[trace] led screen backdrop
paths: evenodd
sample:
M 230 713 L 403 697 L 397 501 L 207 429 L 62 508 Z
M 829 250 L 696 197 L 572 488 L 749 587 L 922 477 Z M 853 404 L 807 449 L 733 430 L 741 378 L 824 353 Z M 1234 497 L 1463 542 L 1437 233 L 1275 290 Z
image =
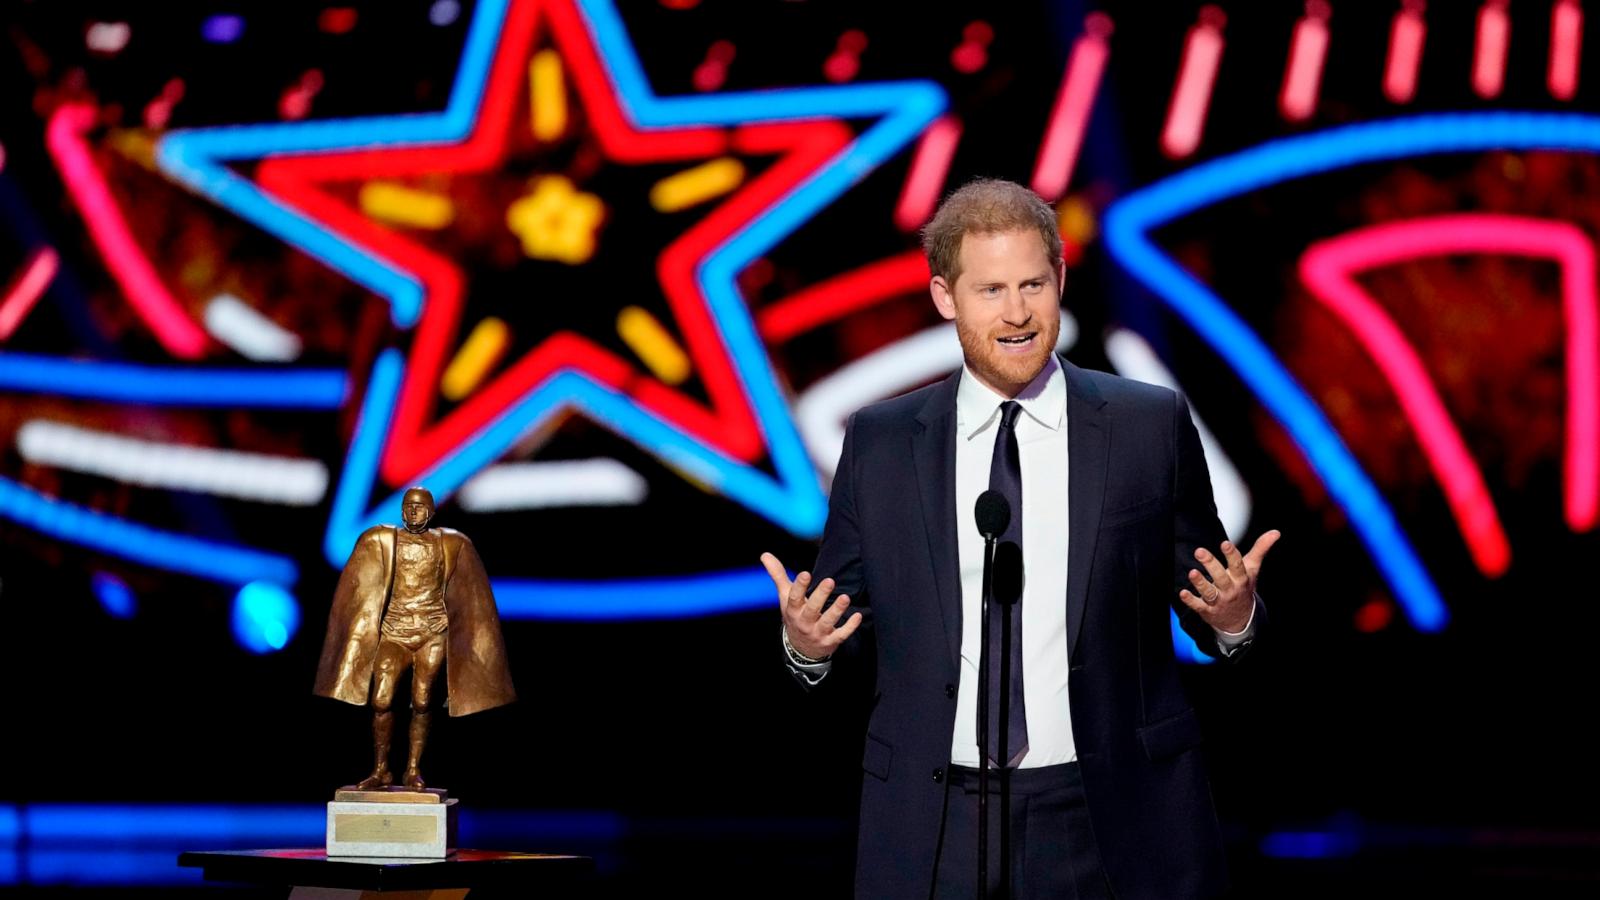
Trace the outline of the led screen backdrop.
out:
M 981 10 L 893 4 L 436 0 L 430 3 L 140 6 L 22 2 L 6 7 L 0 124 L 0 595 L 15 630 L 24 719 L 0 878 L 14 884 L 181 882 L 162 839 L 188 847 L 317 841 L 316 802 L 364 766 L 365 717 L 307 696 L 334 578 L 361 529 L 397 518 L 400 491 L 420 482 L 441 498 L 438 522 L 471 534 L 493 576 L 523 703 L 442 727 L 430 765 L 477 809 L 480 844 L 574 847 L 598 854 L 610 884 L 683 870 L 675 852 L 735 839 L 749 878 L 791 859 L 797 835 L 828 847 L 817 890 L 846 883 L 861 708 L 803 704 L 781 670 L 762 550 L 809 566 L 848 414 L 941 377 L 960 364 L 954 333 L 929 304 L 917 233 L 941 195 L 974 175 L 1026 182 L 1058 209 L 1068 268 L 1061 350 L 1077 363 L 1183 389 L 1196 410 L 1223 522 L 1238 541 L 1283 529 L 1263 582 L 1275 633 L 1252 668 L 1188 671 L 1207 728 L 1218 796 L 1245 887 L 1295 882 L 1309 871 L 1437 871 L 1451 847 L 1553 853 L 1582 846 L 1596 788 L 1558 726 L 1584 705 L 1594 621 L 1586 568 L 1600 516 L 1600 299 L 1596 292 L 1600 134 L 1581 2 L 1017 4 Z M 114 867 L 84 867 L 110 814 L 127 815 Z M 790 765 L 813 767 L 821 782 L 797 808 Z M 132 839 L 159 812 L 191 824 Z

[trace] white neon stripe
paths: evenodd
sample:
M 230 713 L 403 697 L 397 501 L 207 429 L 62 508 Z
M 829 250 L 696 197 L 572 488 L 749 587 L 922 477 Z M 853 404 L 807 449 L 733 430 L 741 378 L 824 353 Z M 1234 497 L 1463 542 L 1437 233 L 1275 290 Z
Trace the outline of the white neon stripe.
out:
M 818 468 L 830 481 L 842 451 L 844 424 L 850 414 L 864 405 L 922 385 L 961 367 L 963 359 L 954 324 L 944 324 L 913 334 L 850 363 L 809 387 L 795 403 L 795 421 Z M 1075 344 L 1079 332 L 1076 320 L 1063 308 L 1056 352 L 1065 352 Z
M 489 467 L 465 483 L 454 499 L 469 513 L 570 506 L 626 506 L 642 504 L 648 493 L 648 485 L 645 479 L 626 465 L 614 459 L 597 458 L 584 460 L 505 463 Z
M 214 338 L 252 360 L 280 362 L 293 361 L 299 357 L 303 346 L 299 337 L 283 328 L 237 297 L 224 293 L 216 296 L 207 305 L 204 312 L 204 327 Z
M 326 491 L 329 471 L 320 461 L 138 439 L 39 419 L 27 421 L 17 432 L 17 447 L 26 461 L 148 487 L 190 491 L 291 506 L 307 506 L 319 503 Z
M 1198 414 L 1190 410 L 1204 450 L 1219 517 L 1229 538 L 1236 541 L 1242 536 L 1249 522 L 1252 506 L 1249 490 L 1237 469 Z M 1121 376 L 1183 392 L 1175 377 L 1141 336 L 1127 329 L 1115 328 L 1106 337 L 1106 356 Z

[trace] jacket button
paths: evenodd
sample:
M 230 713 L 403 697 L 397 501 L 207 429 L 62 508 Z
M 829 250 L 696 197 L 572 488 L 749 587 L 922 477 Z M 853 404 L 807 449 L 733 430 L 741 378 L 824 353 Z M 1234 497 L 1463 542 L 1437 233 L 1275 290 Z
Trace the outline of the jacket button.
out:
M 954 699 L 957 695 L 957 690 L 955 685 L 951 684 L 946 684 L 944 688 L 944 693 L 947 698 Z
M 943 783 L 945 775 L 944 769 L 941 767 L 939 768 L 935 768 L 932 773 L 932 779 L 935 784 Z
M 1083 671 L 1084 666 L 1081 664 L 1069 665 L 1069 674 L 1074 674 Z

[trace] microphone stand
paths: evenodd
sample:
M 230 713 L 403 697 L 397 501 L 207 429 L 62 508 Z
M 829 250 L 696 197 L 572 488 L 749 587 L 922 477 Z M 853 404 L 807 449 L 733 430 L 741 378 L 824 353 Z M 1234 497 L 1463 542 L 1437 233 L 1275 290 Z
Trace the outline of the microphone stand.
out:
M 991 655 L 990 601 L 992 594 L 992 564 L 996 548 L 997 535 L 985 533 L 981 597 L 982 647 L 980 653 L 980 670 L 977 703 L 979 763 L 979 788 L 978 807 L 979 831 L 977 861 L 977 895 L 980 900 L 987 898 L 988 814 L 987 800 L 989 779 L 988 690 Z M 999 738 L 1001 748 L 1005 747 L 1006 735 L 1002 727 Z M 1002 843 L 1002 865 L 1005 866 L 1005 847 Z M 1002 693 L 1002 710 L 1006 709 L 1005 693 Z
M 1011 665 L 1012 637 L 1012 622 L 1016 598 L 1014 591 L 1017 585 L 1016 573 L 1007 573 L 1005 596 L 996 598 L 1002 610 L 1000 668 L 1001 683 L 998 736 L 998 752 L 996 756 L 999 766 L 1000 788 L 1000 857 L 1002 861 L 999 897 L 1003 900 L 1010 900 L 1012 871 L 1010 849 L 1011 827 L 1010 811 L 1011 805 L 1011 776 L 1009 738 L 1009 715 L 1012 698 Z M 1009 565 L 1016 554 L 1008 554 L 1006 561 Z M 989 595 L 993 589 L 991 574 Z

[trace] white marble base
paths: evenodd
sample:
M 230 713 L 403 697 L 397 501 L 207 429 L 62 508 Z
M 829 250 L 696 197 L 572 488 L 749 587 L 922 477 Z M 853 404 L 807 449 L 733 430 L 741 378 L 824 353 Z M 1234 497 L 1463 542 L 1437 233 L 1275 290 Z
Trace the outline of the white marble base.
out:
M 405 803 L 332 801 L 327 804 L 326 853 L 331 857 L 382 857 L 412 859 L 445 859 L 456 844 L 458 799 L 450 799 L 443 803 Z

